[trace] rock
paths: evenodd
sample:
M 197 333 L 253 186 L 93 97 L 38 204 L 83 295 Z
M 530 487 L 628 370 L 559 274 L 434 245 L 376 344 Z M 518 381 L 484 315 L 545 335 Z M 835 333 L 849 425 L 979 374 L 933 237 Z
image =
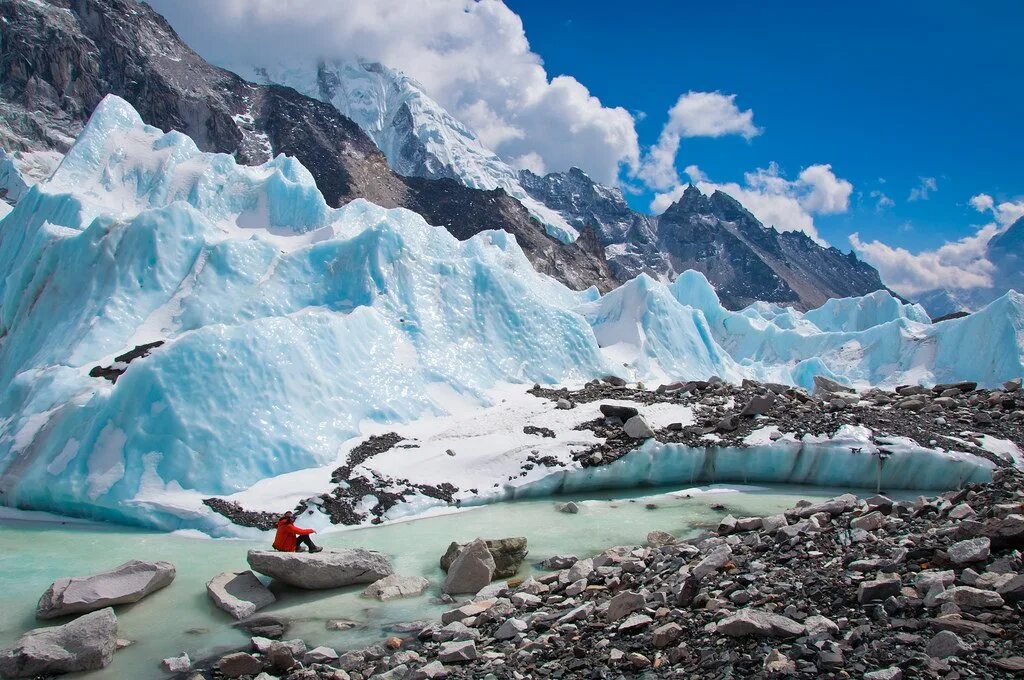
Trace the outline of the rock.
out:
M 495 564 L 494 579 L 508 579 L 515 576 L 528 553 L 527 546 L 527 539 L 523 537 L 510 537 L 498 539 L 489 539 L 485 541 L 487 549 L 491 554 Z M 440 565 L 443 570 L 447 571 L 464 546 L 453 541 L 440 560 Z
M 628 615 L 643 609 L 645 606 L 645 598 L 640 594 L 636 592 L 627 591 L 618 594 L 610 600 L 606 612 L 607 621 L 614 622 Z
M 572 410 L 573 406 L 572 402 L 566 399 L 558 399 L 555 408 L 561 410 Z
M 750 635 L 761 637 L 795 637 L 801 635 L 805 632 L 805 626 L 785 616 L 774 614 L 760 610 L 747 608 L 741 610 L 718 623 L 717 632 L 734 637 L 738 637 Z
M 477 652 L 475 640 L 466 640 L 464 641 L 456 641 L 446 642 L 441 644 L 437 654 L 439 661 L 447 663 L 463 663 L 471 661 L 477 658 Z
M 445 594 L 476 593 L 491 582 L 495 572 L 495 562 L 484 540 L 477 539 L 463 547 L 450 566 L 442 589 Z
M 618 632 L 629 635 L 638 633 L 649 625 L 654 620 L 646 614 L 630 614 L 618 627 Z
M 675 643 L 682 636 L 682 628 L 676 623 L 670 622 L 656 628 L 652 634 L 652 642 L 653 646 L 660 649 Z
M 636 415 L 628 419 L 624 424 L 623 429 L 626 435 L 634 439 L 647 439 L 652 438 L 656 435 L 654 431 L 643 417 L 644 416 Z
M 434 661 L 414 670 L 407 676 L 406 680 L 440 680 L 447 677 L 448 673 L 440 661 Z
M 248 563 L 253 570 L 289 585 L 305 589 L 330 589 L 356 584 L 371 583 L 393 573 L 393 569 L 386 557 L 377 551 L 358 549 L 327 550 L 317 553 L 307 553 L 252 550 L 248 552 Z
M 721 519 L 717 528 L 717 533 L 724 536 L 732 533 L 736 530 L 737 522 L 736 518 L 730 514 Z
M 556 505 L 556 509 L 560 512 L 568 514 L 577 514 L 579 511 L 579 507 L 577 503 L 569 501 L 569 502 Z
M 1003 383 L 1003 390 L 1006 392 L 1011 393 L 1020 391 L 1022 387 L 1022 378 L 1019 377 L 1014 379 L 1007 381 Z
M 763 663 L 763 667 L 767 675 L 789 675 L 795 673 L 796 669 L 796 664 L 777 649 L 774 649 L 766 655 Z
M 638 415 L 639 411 L 633 407 L 623 406 L 608 404 L 602 404 L 599 408 L 602 414 L 606 418 L 617 418 L 623 423 Z
M 963 642 L 956 634 L 950 631 L 939 631 L 925 647 L 925 652 L 928 656 L 936 658 L 946 658 L 952 656 L 959 656 L 964 653 L 970 651 L 970 647 Z
M 319 646 L 307 652 L 302 657 L 302 663 L 307 666 L 315 663 L 332 665 L 337 662 L 339 658 L 338 652 L 329 647 L 323 646 Z
M 27 678 L 101 669 L 110 664 L 116 647 L 117 637 L 117 620 L 112 608 L 106 608 L 79 617 L 64 625 L 31 630 L 20 637 L 16 645 L 0 652 L 0 676 L 7 678 Z
M 762 415 L 769 411 L 775 403 L 777 397 L 772 393 L 761 395 L 756 395 L 751 398 L 741 411 L 740 415 L 750 417 Z
M 652 531 L 647 534 L 646 540 L 648 545 L 652 547 L 661 547 L 676 544 L 676 537 L 667 532 L 661 531 Z
M 571 567 L 580 560 L 574 555 L 556 555 L 547 558 L 541 562 L 541 568 L 548 570 L 554 570 L 567 569 Z
M 1002 596 L 997 593 L 968 586 L 955 586 L 945 590 L 936 598 L 937 604 L 951 602 L 960 607 L 973 608 L 997 608 L 1003 606 L 1004 602 Z
M 867 531 L 875 531 L 883 527 L 885 522 L 885 517 L 880 511 L 874 511 L 865 515 L 852 519 L 850 525 L 852 529 L 861 529 Z
M 215 605 L 237 619 L 243 619 L 275 601 L 276 597 L 259 579 L 253 572 L 248 570 L 240 572 L 227 572 L 220 574 L 212 579 L 207 583 L 207 591 L 208 595 Z
M 1024 672 L 1024 657 L 1020 656 L 1014 656 L 1012 657 L 1006 657 L 992 660 L 991 663 L 1001 669 L 1013 672 Z
M 986 537 L 981 537 L 960 541 L 950 546 L 947 550 L 947 554 L 950 560 L 956 564 L 962 564 L 986 560 L 990 554 L 991 540 Z
M 884 600 L 889 597 L 894 597 L 900 594 L 902 584 L 899 576 L 891 575 L 881 575 L 877 579 L 868 581 L 861 582 L 858 587 L 857 596 L 859 602 L 863 604 L 871 602 Z
M 814 396 L 829 395 L 836 393 L 854 393 L 853 389 L 835 381 L 820 375 L 816 375 L 813 379 L 814 383 Z
M 494 600 L 475 602 L 469 603 L 455 609 L 441 613 L 441 622 L 444 624 L 461 621 L 468 618 L 474 617 L 488 610 L 494 604 Z
M 191 669 L 191 660 L 187 653 L 183 653 L 176 657 L 165 658 L 161 661 L 161 665 L 167 672 L 175 674 L 179 673 L 183 673 Z
M 493 637 L 497 640 L 505 640 L 514 638 L 528 630 L 529 626 L 525 621 L 517 618 L 509 618 L 500 626 L 494 632 Z
M 712 573 L 723 567 L 730 559 L 732 551 L 727 544 L 714 549 L 711 553 L 704 557 L 690 572 L 699 580 L 701 580 Z
M 373 583 L 363 590 L 362 595 L 364 597 L 385 601 L 397 598 L 416 596 L 425 591 L 429 585 L 427 579 L 417 576 L 405 576 L 397 574 L 392 574 Z
M 770 534 L 774 533 L 779 529 L 788 525 L 788 521 L 784 514 L 778 514 L 762 518 L 762 530 Z
M 826 513 L 833 516 L 839 515 L 852 510 L 857 505 L 857 498 L 852 494 L 845 494 L 818 504 L 810 505 L 800 508 L 796 512 L 797 517 L 807 518 L 819 513 Z
M 818 615 L 808 616 L 804 621 L 804 625 L 807 633 L 812 639 L 821 640 L 832 638 L 839 633 L 839 626 L 833 621 L 826 617 Z
M 1010 580 L 998 586 L 996 592 L 1007 602 L 1013 603 L 1024 600 L 1024 574 L 1013 575 Z
M 271 615 L 261 615 L 239 621 L 235 626 L 244 630 L 252 636 L 260 636 L 273 639 L 281 639 L 289 627 L 289 622 L 282 618 Z
M 902 680 L 903 677 L 902 670 L 896 667 L 889 667 L 891 668 L 882 669 L 865 673 L 864 680 Z
M 237 678 L 248 675 L 254 675 L 258 673 L 262 670 L 262 664 L 260 660 L 254 656 L 250 654 L 242 652 L 239 652 L 223 656 L 217 663 L 217 668 L 226 678 Z
M 763 528 L 763 519 L 759 517 L 744 517 L 735 520 L 735 530 L 740 533 L 752 531 Z
M 175 577 L 175 567 L 167 562 L 151 562 L 131 560 L 111 570 L 89 576 L 57 579 L 40 598 L 35 616 L 40 619 L 50 619 L 68 615 L 95 611 L 106 607 L 137 602 L 146 596 L 169 585 Z

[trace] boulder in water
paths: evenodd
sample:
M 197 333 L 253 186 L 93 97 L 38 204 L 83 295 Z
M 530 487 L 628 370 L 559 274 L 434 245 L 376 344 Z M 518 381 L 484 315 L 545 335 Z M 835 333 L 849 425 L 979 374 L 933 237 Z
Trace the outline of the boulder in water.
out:
M 117 620 L 112 608 L 108 607 L 82 616 L 62 626 L 36 629 L 22 635 L 15 646 L 0 652 L 0 676 L 7 678 L 27 678 L 101 669 L 110 664 L 117 645 Z
M 68 615 L 90 612 L 116 605 L 134 603 L 171 583 L 175 576 L 175 568 L 171 563 L 131 560 L 111 570 L 86 577 L 75 577 L 56 579 L 38 601 L 36 616 L 40 619 L 50 619 Z
M 334 588 L 377 581 L 393 573 L 393 568 L 385 556 L 379 552 L 359 548 L 355 549 L 328 550 L 318 553 L 284 552 L 253 550 L 248 553 L 248 563 L 253 570 L 294 587 L 313 590 Z
M 495 571 L 495 561 L 484 540 L 477 539 L 462 548 L 455 559 L 449 564 L 447 576 L 443 586 L 444 593 L 451 594 L 477 593 L 492 581 Z
M 485 543 L 495 563 L 494 579 L 507 579 L 515 576 L 528 553 L 527 548 L 527 539 L 523 537 L 510 537 L 499 539 L 487 539 Z M 452 542 L 440 560 L 440 565 L 443 570 L 448 571 L 450 566 L 465 547 L 465 546 L 456 542 Z
M 237 619 L 242 619 L 250 616 L 260 609 L 274 602 L 276 598 L 252 571 L 228 572 L 220 574 L 212 579 L 207 583 L 207 593 L 216 606 L 225 611 Z

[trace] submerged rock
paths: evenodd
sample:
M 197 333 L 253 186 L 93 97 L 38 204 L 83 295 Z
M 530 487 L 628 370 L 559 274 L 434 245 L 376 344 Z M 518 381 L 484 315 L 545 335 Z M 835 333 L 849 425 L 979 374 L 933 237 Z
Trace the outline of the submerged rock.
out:
M 148 595 L 169 585 L 175 577 L 175 566 L 168 562 L 151 562 L 131 560 L 111 570 L 84 577 L 74 577 L 57 579 L 42 596 L 38 603 L 36 615 L 40 619 L 50 619 L 68 615 L 95 611 L 106 607 L 137 602 Z
M 383 601 L 404 597 L 410 597 L 418 595 L 425 591 L 429 584 L 427 579 L 417 576 L 405 576 L 397 574 L 392 574 L 373 583 L 362 592 L 362 596 Z
M 239 572 L 227 572 L 220 574 L 212 579 L 207 583 L 207 593 L 217 607 L 227 612 L 236 619 L 242 619 L 250 616 L 260 609 L 274 602 L 276 598 L 251 570 Z
M 33 630 L 21 636 L 15 646 L 0 652 L 0 676 L 7 678 L 28 678 L 102 669 L 110 664 L 117 645 L 117 620 L 112 608 L 108 607 L 82 616 L 64 625 Z
M 292 586 L 305 589 L 326 589 L 373 582 L 392 574 L 394 570 L 385 556 L 379 552 L 357 548 L 357 549 L 328 550 L 318 553 L 281 552 L 254 550 L 248 552 L 248 563 L 253 570 Z

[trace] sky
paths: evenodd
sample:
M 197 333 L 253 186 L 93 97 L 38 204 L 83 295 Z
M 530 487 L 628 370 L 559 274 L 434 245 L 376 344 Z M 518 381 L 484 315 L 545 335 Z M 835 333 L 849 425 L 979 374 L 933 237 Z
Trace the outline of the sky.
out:
M 511 164 L 540 171 L 560 171 L 577 164 L 601 182 L 619 185 L 635 210 L 660 213 L 692 180 L 705 192 L 721 189 L 733 195 L 764 222 L 783 230 L 799 230 L 845 251 L 855 248 L 898 291 L 911 296 L 939 285 L 962 289 L 992 284 L 985 256 L 985 242 L 1024 213 L 1023 87 L 1024 53 L 1018 46 L 1024 3 L 1005 0 L 975 3 L 911 0 L 849 4 L 812 2 L 612 2 L 605 0 L 435 0 L 425 3 L 396 0 L 151 0 L 191 45 L 214 63 L 313 60 L 320 56 L 365 57 L 405 71 Z

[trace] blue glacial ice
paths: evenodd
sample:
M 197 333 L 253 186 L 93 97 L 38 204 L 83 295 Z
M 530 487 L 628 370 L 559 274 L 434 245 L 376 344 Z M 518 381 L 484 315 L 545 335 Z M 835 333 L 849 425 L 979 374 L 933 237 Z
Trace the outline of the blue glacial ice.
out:
M 511 235 L 487 231 L 462 242 L 408 210 L 386 210 L 360 199 L 336 210 L 325 204 L 308 170 L 282 155 L 258 167 L 239 166 L 229 155 L 202 153 L 187 136 L 146 126 L 127 102 L 108 96 L 50 179 L 27 188 L 0 225 L 0 504 L 104 518 L 171 529 L 204 525 L 195 512 L 140 502 L 143 491 L 156 488 L 219 495 L 246 489 L 261 479 L 331 463 L 368 423 L 403 423 L 447 412 L 452 395 L 484 406 L 499 383 L 575 384 L 612 372 L 643 380 L 749 376 L 808 386 L 818 373 L 859 384 L 975 379 L 987 386 L 1023 373 L 1024 297 L 1011 292 L 974 315 L 932 326 L 918 312 L 884 293 L 836 302 L 806 314 L 764 304 L 728 312 L 702 275 L 687 271 L 669 286 L 643 276 L 602 297 L 593 290 L 576 292 L 535 271 Z M 88 375 L 141 343 L 166 343 L 132 364 L 115 384 Z

